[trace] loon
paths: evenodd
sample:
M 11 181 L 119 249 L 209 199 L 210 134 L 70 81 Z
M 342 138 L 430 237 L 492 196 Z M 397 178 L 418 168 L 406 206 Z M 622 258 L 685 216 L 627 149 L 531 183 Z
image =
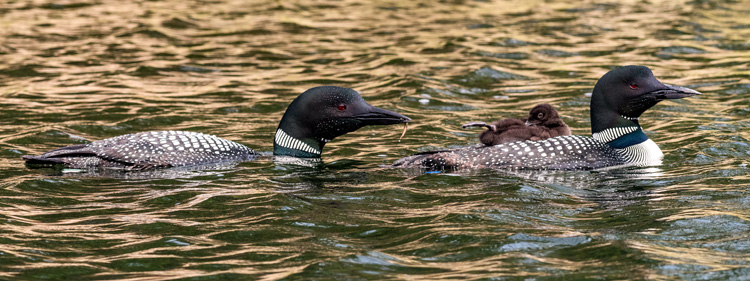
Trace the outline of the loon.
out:
M 228 162 L 239 162 L 252 160 L 258 155 L 255 151 L 241 144 L 207 134 L 183 131 L 154 131 L 128 134 L 88 143 L 58 148 L 38 156 L 26 155 L 22 157 L 29 167 L 60 165 L 71 169 L 108 168 L 135 170 L 188 166 L 195 166 Z M 308 90 L 298 96 L 288 107 L 279 124 L 274 137 L 274 155 L 304 158 L 319 158 L 325 144 L 335 138 L 368 125 L 383 125 L 405 123 L 412 120 L 406 116 L 370 105 L 353 89 L 330 86 L 320 86 Z
M 392 167 L 419 167 L 434 171 L 453 169 L 499 168 L 542 170 L 588 170 L 621 165 L 659 165 L 664 155 L 656 144 L 645 135 L 639 123 L 641 114 L 662 100 L 671 99 L 678 99 L 701 94 L 696 91 L 688 88 L 664 84 L 656 79 L 650 69 L 644 66 L 624 66 L 610 71 L 600 78 L 594 88 L 590 105 L 592 137 L 572 135 L 557 137 L 539 141 L 520 141 L 491 146 L 457 148 L 459 149 L 426 152 L 413 155 L 396 161 Z
M 484 122 L 472 122 L 462 125 L 463 128 L 476 127 L 485 127 L 488 129 L 479 135 L 480 142 L 488 146 L 509 142 L 528 140 L 536 141 L 558 136 L 571 135 L 570 129 L 559 116 L 557 111 L 550 104 L 539 104 L 530 110 L 528 119 L 524 119 L 508 118 L 496 121 L 489 125 Z

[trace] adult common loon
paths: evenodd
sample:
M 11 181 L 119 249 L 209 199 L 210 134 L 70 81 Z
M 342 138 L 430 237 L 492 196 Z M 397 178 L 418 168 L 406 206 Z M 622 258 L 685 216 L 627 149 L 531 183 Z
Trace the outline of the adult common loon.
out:
M 694 90 L 682 87 L 663 84 L 656 79 L 649 68 L 642 66 L 625 66 L 610 71 L 600 78 L 594 88 L 590 105 L 592 137 L 570 135 L 557 137 L 539 141 L 522 141 L 482 147 L 468 147 L 451 150 L 436 151 L 421 153 L 398 160 L 392 165 L 396 167 L 419 167 L 435 170 L 471 168 L 479 168 L 552 169 L 564 170 L 579 169 L 594 169 L 620 165 L 641 164 L 645 165 L 660 164 L 663 154 L 657 145 L 644 134 L 638 121 L 641 114 L 662 100 L 671 99 L 678 99 L 701 94 Z
M 480 143 L 490 146 L 508 142 L 512 142 L 528 140 L 536 141 L 559 136 L 570 135 L 571 132 L 569 128 L 560 117 L 557 111 L 550 104 L 539 104 L 530 110 L 528 119 L 508 118 L 496 121 L 489 125 L 484 122 L 472 122 L 462 125 L 463 128 L 476 127 L 484 127 L 488 129 L 479 134 Z
M 241 144 L 206 134 L 182 131 L 156 131 L 136 133 L 118 136 L 85 144 L 74 145 L 53 150 L 38 156 L 24 155 L 28 167 L 35 167 L 61 164 L 68 168 L 82 169 L 95 167 L 140 170 L 161 167 L 193 166 L 227 162 L 238 162 L 250 160 L 257 156 L 256 152 Z M 274 155 L 307 158 L 319 158 L 325 144 L 336 137 L 369 125 L 384 125 L 410 122 L 410 118 L 394 112 L 378 108 L 366 103 L 359 93 L 351 89 L 331 86 L 322 86 L 309 89 L 300 95 L 289 105 L 280 122 L 274 137 Z

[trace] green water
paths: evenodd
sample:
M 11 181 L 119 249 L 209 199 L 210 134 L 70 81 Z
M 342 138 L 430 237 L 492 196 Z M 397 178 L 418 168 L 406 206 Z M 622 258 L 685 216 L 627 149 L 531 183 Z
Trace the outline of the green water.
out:
M 750 22 L 748 1 L 468 1 L 0 1 L 0 279 L 37 280 L 165 280 L 169 279 L 352 280 L 414 279 L 555 280 L 603 279 L 608 280 L 750 280 Z M 461 129 L 461 123 L 524 116 L 536 103 L 552 103 L 575 134 L 589 135 L 589 95 L 597 79 L 612 67 L 631 64 L 648 65 L 662 82 L 694 88 L 704 95 L 662 102 L 641 116 L 641 126 L 666 154 L 662 166 L 587 172 L 518 172 L 483 170 L 438 174 L 382 167 L 416 152 L 475 144 L 478 131 Z M 40 153 L 61 146 L 146 130 L 186 130 L 212 134 L 242 143 L 267 154 L 272 148 L 272 136 L 287 104 L 302 91 L 318 85 L 337 85 L 357 89 L 370 104 L 407 115 L 414 120 L 402 141 L 400 125 L 367 127 L 326 144 L 322 165 L 304 165 L 263 160 L 204 170 L 162 170 L 146 173 L 68 174 L 26 169 L 19 155 Z

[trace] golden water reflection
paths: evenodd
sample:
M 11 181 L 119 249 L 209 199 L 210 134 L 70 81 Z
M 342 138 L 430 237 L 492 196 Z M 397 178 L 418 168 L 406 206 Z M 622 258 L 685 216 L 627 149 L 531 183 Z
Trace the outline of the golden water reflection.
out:
M 575 3 L 564 1 L 138 1 L 6 1 L 0 4 L 0 153 L 0 277 L 27 279 L 170 279 L 181 277 L 276 279 L 444 279 L 513 278 L 697 279 L 742 277 L 746 266 L 748 162 L 750 23 L 748 1 L 583 1 Z M 465 122 L 524 115 L 535 103 L 553 103 L 575 134 L 589 134 L 588 96 L 597 78 L 616 65 L 647 64 L 664 83 L 693 87 L 705 94 L 697 98 L 663 102 L 644 114 L 641 125 L 666 154 L 663 166 L 598 172 L 526 173 L 476 171 L 460 174 L 427 175 L 412 171 L 394 171 L 378 167 L 415 152 L 474 144 L 477 132 L 459 128 Z M 400 126 L 368 128 L 340 137 L 326 146 L 324 164 L 307 167 L 264 160 L 201 171 L 157 171 L 147 175 L 112 174 L 107 176 L 46 174 L 25 169 L 19 155 L 39 153 L 64 145 L 146 130 L 189 130 L 219 135 L 267 153 L 272 148 L 271 137 L 288 102 L 304 90 L 324 83 L 355 88 L 373 105 L 401 112 L 415 120 L 402 141 Z

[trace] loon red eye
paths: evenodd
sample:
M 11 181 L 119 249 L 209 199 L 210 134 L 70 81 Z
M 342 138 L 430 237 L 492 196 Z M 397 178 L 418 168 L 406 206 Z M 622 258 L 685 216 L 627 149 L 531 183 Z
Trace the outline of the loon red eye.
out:
M 338 110 L 343 111 L 347 109 L 347 106 L 344 104 L 339 104 L 338 106 Z
M 633 89 L 637 89 L 638 87 L 638 85 L 636 84 L 630 84 L 630 88 Z

